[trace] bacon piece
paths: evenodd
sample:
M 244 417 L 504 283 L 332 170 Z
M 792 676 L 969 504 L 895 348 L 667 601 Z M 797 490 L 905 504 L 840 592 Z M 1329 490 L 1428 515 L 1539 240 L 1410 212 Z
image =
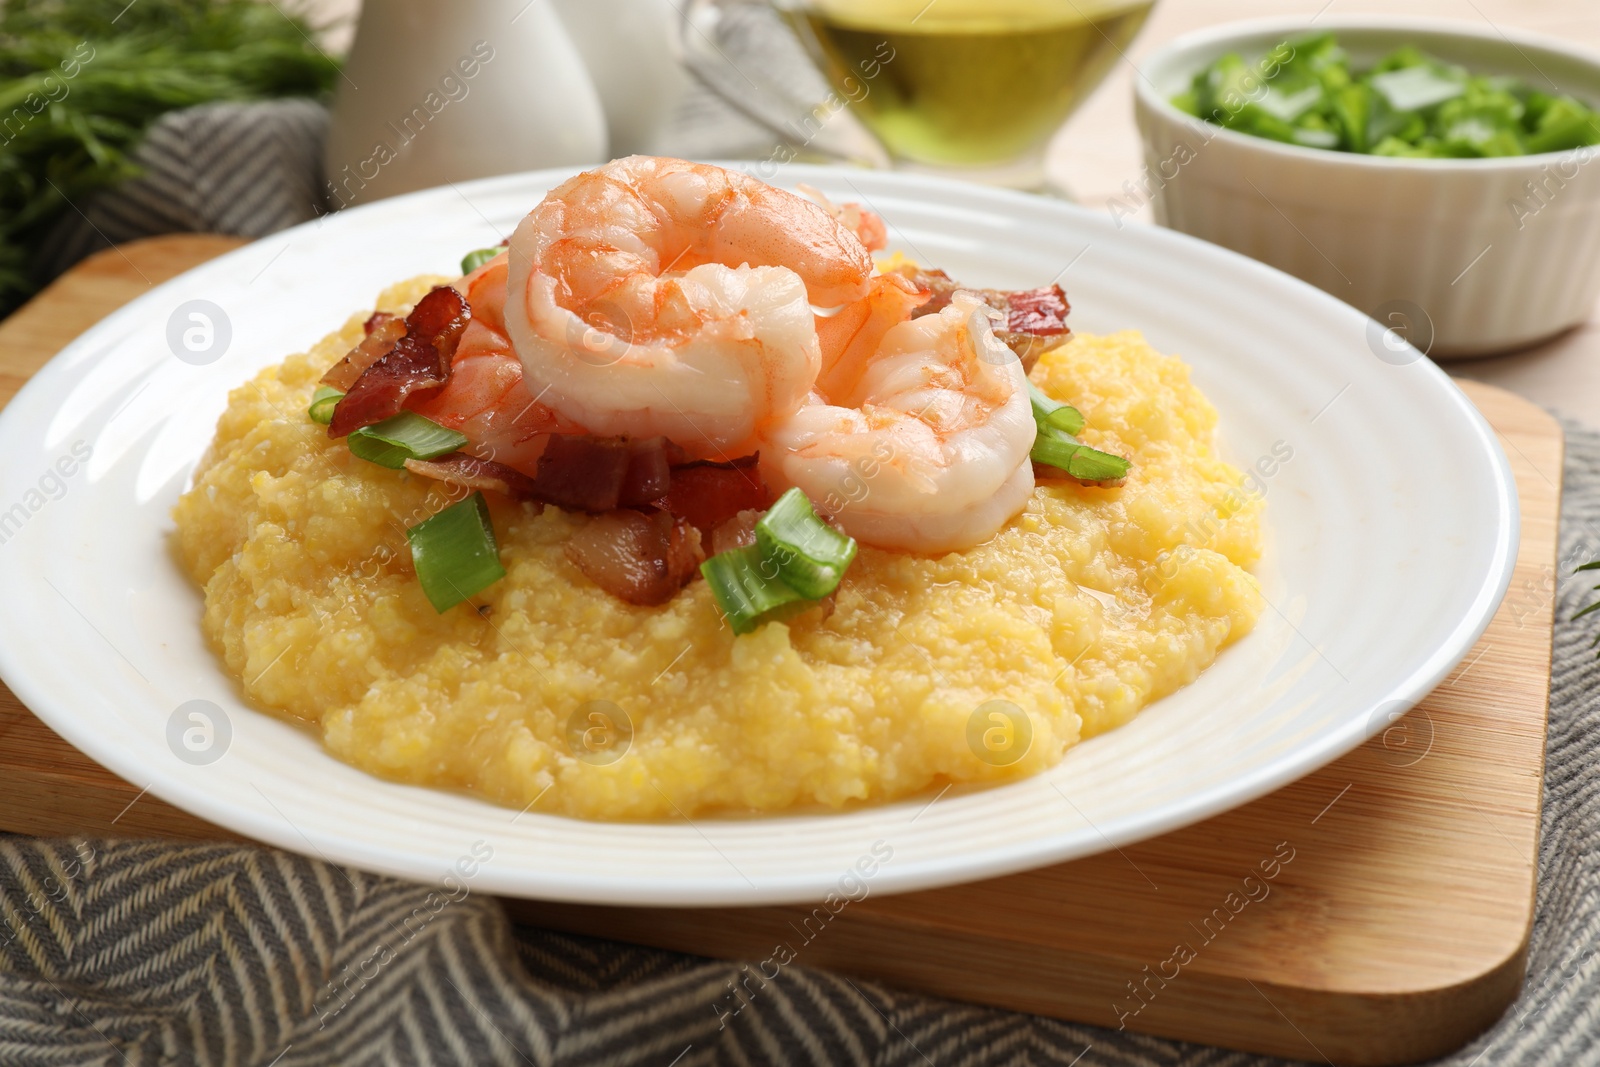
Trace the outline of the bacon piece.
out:
M 1040 337 L 1064 336 L 1070 332 L 1066 322 L 1070 307 L 1063 291 L 1057 284 L 1030 290 L 1008 292 L 1004 294 L 1008 307 L 1007 332 Z
M 909 265 L 896 269 L 898 273 L 931 293 L 931 300 L 911 312 L 911 318 L 938 312 L 950 304 L 955 293 L 963 289 L 977 294 L 990 306 L 1006 313 L 1007 319 L 1003 327 L 996 330 L 996 336 L 1018 354 L 1026 370 L 1030 370 L 1040 354 L 1063 343 L 1071 333 L 1065 321 L 1071 309 L 1063 290 L 1054 284 L 1029 290 L 1012 291 L 974 288 L 957 283 L 941 270 L 927 270 Z
M 323 376 L 322 383 L 344 392 L 348 391 L 369 367 L 393 348 L 395 343 L 405 336 L 406 327 L 403 319 L 385 312 L 375 312 L 364 324 L 365 336 L 357 346 Z
M 773 497 L 760 475 L 756 456 L 752 455 L 729 463 L 696 462 L 673 468 L 670 488 L 659 504 L 674 515 L 688 521 L 709 539 L 713 532 L 742 511 L 751 510 L 764 511 L 772 502 Z
M 668 492 L 670 479 L 669 450 L 665 438 L 659 437 L 637 441 L 622 437 L 600 437 L 588 435 L 552 434 L 538 462 L 534 491 L 542 500 L 570 510 L 605 512 L 621 507 L 641 506 L 652 503 Z
M 619 493 L 619 506 L 640 506 L 657 500 L 669 492 L 671 473 L 665 437 L 659 437 L 642 442 L 634 442 L 627 469 Z
M 1015 351 L 1023 362 L 1025 370 L 1030 370 L 1040 354 L 1063 343 L 1071 332 L 1065 321 L 1071 308 L 1063 291 L 1057 284 L 1030 290 L 1001 293 L 1006 301 L 1007 322 L 1004 330 L 996 330 L 996 336 Z M 989 291 L 985 291 L 985 299 L 989 299 Z
M 607 592 L 631 604 L 646 606 L 666 603 L 693 577 L 704 558 L 699 531 L 683 520 L 659 510 L 620 509 L 597 515 L 571 538 L 565 548 L 566 556 L 583 574 Z
M 479 490 L 491 490 L 513 497 L 529 497 L 534 495 L 534 480 L 506 465 L 461 452 L 456 452 L 431 460 L 405 460 L 405 468 L 415 474 L 451 484 Z
M 543 499 L 566 509 L 599 512 L 612 510 L 618 506 L 621 488 L 631 458 L 624 440 L 619 438 L 603 438 L 580 435 L 558 434 L 551 437 L 538 461 L 535 491 Z
M 927 290 L 930 294 L 929 301 L 913 311 L 910 316 L 914 318 L 939 312 L 950 304 L 955 293 L 964 287 L 950 278 L 946 271 L 935 269 L 924 269 L 912 264 L 905 264 L 895 268 L 895 272 L 910 280 L 918 288 Z M 982 290 L 973 289 L 969 290 L 981 294 Z
M 405 335 L 361 372 L 335 408 L 329 428 L 330 437 L 342 437 L 356 429 L 396 415 L 402 410 L 408 397 L 437 390 L 448 380 L 451 360 L 460 337 L 471 319 L 471 309 L 460 293 L 448 286 L 439 286 L 423 297 L 404 320 Z M 370 341 L 385 327 L 379 326 L 366 340 Z

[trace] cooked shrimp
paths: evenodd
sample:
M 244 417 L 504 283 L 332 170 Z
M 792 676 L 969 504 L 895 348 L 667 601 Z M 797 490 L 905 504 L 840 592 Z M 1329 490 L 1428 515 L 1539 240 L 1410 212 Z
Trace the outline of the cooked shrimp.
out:
M 826 210 L 843 225 L 855 233 L 869 252 L 880 251 L 887 247 L 887 226 L 882 217 L 858 202 L 849 202 L 836 206 L 821 190 L 802 182 L 796 186 L 801 193 Z
M 822 365 L 815 387 L 825 395 L 840 395 L 852 391 L 861 373 L 891 327 L 910 318 L 914 310 L 929 301 L 933 294 L 899 274 L 884 274 L 873 277 L 867 297 L 836 310 L 832 315 L 815 317 Z
M 729 459 L 755 450 L 759 426 L 791 416 L 805 399 L 819 371 L 820 354 L 810 305 L 838 306 L 866 297 L 873 270 L 870 256 L 855 235 L 815 204 L 739 173 L 686 161 L 634 156 L 575 177 L 551 192 L 521 223 L 511 239 L 505 315 L 507 332 L 530 378 L 548 389 L 545 404 L 598 434 L 665 435 L 697 458 Z
M 1024 372 L 1017 356 L 994 336 L 993 313 L 976 294 L 961 291 L 944 311 L 898 323 L 886 332 L 851 387 L 831 395 L 814 392 L 805 407 L 765 432 L 760 461 L 772 484 L 798 486 L 850 534 L 868 545 L 938 554 L 969 547 L 988 539 L 1023 508 L 1034 486 L 1029 454 L 1036 435 Z
M 466 277 L 460 284 L 474 315 L 462 335 L 453 359 L 449 379 L 440 391 L 408 405 L 419 414 L 465 434 L 470 441 L 465 450 L 481 458 L 495 460 L 533 477 L 549 433 L 584 433 L 582 426 L 560 417 L 527 389 L 523 367 L 504 331 L 503 314 L 507 261 L 502 253 Z

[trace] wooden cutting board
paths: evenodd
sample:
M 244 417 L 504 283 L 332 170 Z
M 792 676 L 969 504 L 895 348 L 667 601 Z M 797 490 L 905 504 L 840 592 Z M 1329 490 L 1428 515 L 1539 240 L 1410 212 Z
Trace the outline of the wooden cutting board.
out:
M 618 908 L 507 901 L 517 917 L 543 925 L 703 954 L 768 962 L 785 945 L 798 963 L 884 979 L 910 989 L 1046 1015 L 1351 1067 L 1416 1061 L 1454 1050 L 1496 1019 L 1520 989 L 1533 910 L 1556 571 L 1555 553 L 1563 445 L 1558 425 L 1540 409 L 1498 388 L 1460 383 L 1496 429 L 1517 475 L 1524 535 L 1511 590 L 1485 636 L 1457 670 L 1418 709 L 1356 752 L 1266 798 L 1189 828 L 1093 858 L 981 883 L 894 897 L 869 896 L 834 913 L 820 907 L 695 910 Z M 143 794 L 70 748 L 0 688 L 0 829 L 39 835 L 77 833 L 231 839 L 233 835 Z M 0 401 L 13 392 L 71 337 L 153 284 L 238 244 L 222 237 L 172 237 L 136 243 L 89 259 L 0 326 Z

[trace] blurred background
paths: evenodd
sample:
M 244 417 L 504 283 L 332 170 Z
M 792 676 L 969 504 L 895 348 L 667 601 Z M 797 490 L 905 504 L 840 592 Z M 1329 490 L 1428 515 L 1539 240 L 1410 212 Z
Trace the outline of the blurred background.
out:
M 1139 60 L 1161 45 L 1185 33 L 1239 19 L 1325 14 L 1436 17 L 1527 29 L 1600 50 L 1600 4 L 1562 0 L 1331 0 L 1159 0 L 1125 54 L 1128 61 L 1114 63 L 1104 80 L 1050 142 L 1046 167 L 1050 178 L 1072 192 L 1084 205 L 1102 208 L 1122 192 L 1122 183 L 1137 175 L 1143 163 L 1132 113 L 1132 85 Z M 695 84 L 676 112 L 671 127 L 674 136 L 691 146 L 703 141 L 709 154 L 763 156 L 772 149 L 772 138 L 706 89 Z M 347 51 L 362 6 L 360 0 L 307 0 L 298 7 L 314 22 L 328 27 L 318 37 L 333 55 Z M 688 0 L 669 0 L 680 11 Z M 512 9 L 526 0 L 505 0 Z M 1145 205 L 1142 218 L 1149 220 L 1151 210 Z
M 841 161 L 928 171 L 1067 197 L 1123 221 L 1154 221 L 1147 154 L 1134 121 L 1133 91 L 1144 59 L 1182 34 L 1248 18 L 1344 19 L 1364 15 L 1448 18 L 1487 37 L 1526 30 L 1600 51 L 1600 6 L 1585 0 L 1018 0 L 456 0 L 14 0 L 0 5 L 0 249 L 0 317 L 90 252 L 145 236 L 190 230 L 256 237 L 342 208 L 419 188 L 547 166 L 588 165 L 628 152 L 750 160 L 763 178 L 787 161 Z M 1473 363 L 1470 370 L 1563 410 L 1600 410 L 1600 360 L 1578 358 L 1600 346 L 1592 321 L 1519 352 Z M 1007 32 L 967 33 L 976 18 Z

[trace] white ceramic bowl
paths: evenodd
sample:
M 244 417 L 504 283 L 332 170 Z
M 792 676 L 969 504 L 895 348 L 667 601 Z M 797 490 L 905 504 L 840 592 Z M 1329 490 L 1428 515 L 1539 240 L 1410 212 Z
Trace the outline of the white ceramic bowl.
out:
M 1233 23 L 1180 37 L 1146 59 L 1136 84 L 1136 109 L 1147 169 L 1128 196 L 1130 210 L 1148 195 L 1157 222 L 1238 251 L 1313 283 L 1376 318 L 1434 356 L 1478 356 L 1531 344 L 1586 320 L 1600 295 L 1600 148 L 1502 159 L 1405 160 L 1305 148 L 1226 130 L 1187 115 L 1169 103 L 1198 71 L 1226 52 L 1238 52 L 1251 62 L 1284 39 L 1326 30 L 1334 32 L 1356 66 L 1367 65 L 1407 43 L 1479 74 L 1511 75 L 1548 92 L 1552 85 L 1591 104 L 1600 103 L 1600 57 L 1553 40 L 1480 23 L 1370 17 L 1277 19 Z

